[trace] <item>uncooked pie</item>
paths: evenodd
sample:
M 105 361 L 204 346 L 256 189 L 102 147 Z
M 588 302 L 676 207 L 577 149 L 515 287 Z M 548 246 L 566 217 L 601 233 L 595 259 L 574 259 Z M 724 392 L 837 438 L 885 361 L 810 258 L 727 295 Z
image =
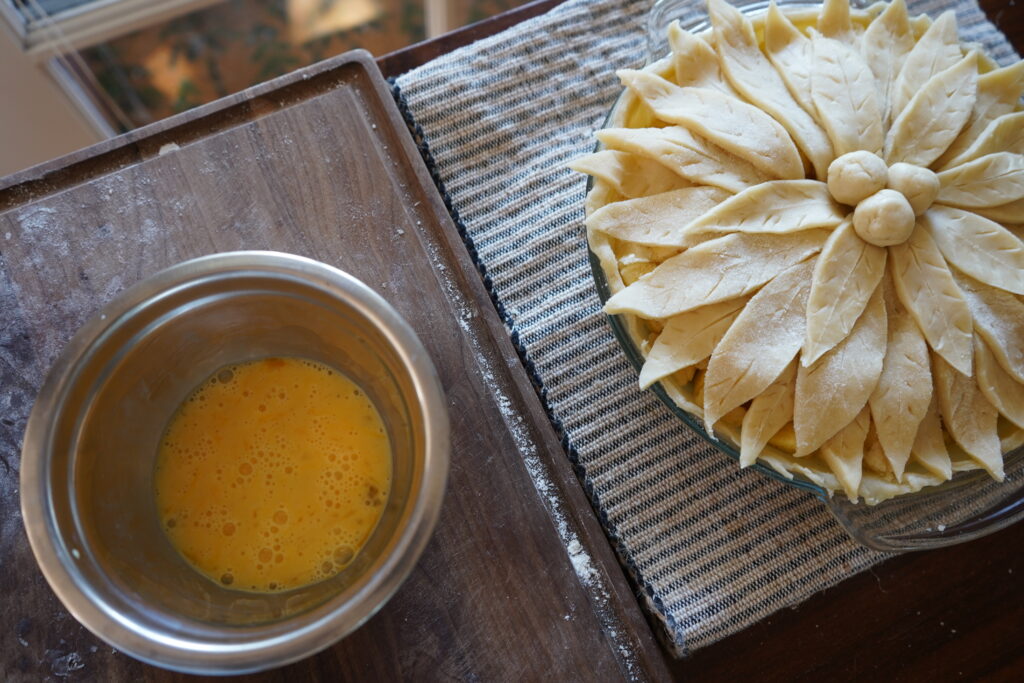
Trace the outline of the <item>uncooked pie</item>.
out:
M 954 15 L 910 17 L 903 0 L 854 11 L 842 0 L 788 13 L 775 6 L 751 19 L 722 0 L 708 0 L 711 28 L 698 35 L 669 25 L 670 56 L 642 69 L 617 72 L 626 89 L 606 128 L 596 133 L 602 149 L 573 165 L 594 178 L 586 205 L 588 238 L 612 290 L 604 311 L 620 316 L 645 357 L 639 386 L 660 384 L 680 407 L 703 420 L 709 432 L 734 442 L 743 467 L 759 460 L 776 470 L 871 503 L 946 481 L 957 471 L 981 469 L 1002 480 L 1004 454 L 1024 441 L 1024 113 L 1024 61 L 1000 69 L 975 46 L 959 42 Z

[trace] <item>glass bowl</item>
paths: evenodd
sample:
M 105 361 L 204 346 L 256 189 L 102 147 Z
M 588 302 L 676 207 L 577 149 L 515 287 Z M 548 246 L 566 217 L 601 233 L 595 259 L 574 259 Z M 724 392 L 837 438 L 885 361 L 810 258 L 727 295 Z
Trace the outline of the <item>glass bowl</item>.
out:
M 241 673 L 283 665 L 323 649 L 358 627 L 388 600 L 415 565 L 438 519 L 448 470 L 449 438 L 446 402 L 432 362 L 411 328 L 384 299 L 347 273 L 310 259 L 272 252 L 237 252 L 204 257 L 173 266 L 128 290 L 93 316 L 75 335 L 47 377 L 29 418 L 22 452 L 21 504 L 28 537 L 42 572 L 61 601 L 82 624 L 113 647 L 143 661 L 179 671 L 210 674 Z M 174 549 L 161 527 L 152 479 L 160 438 L 173 412 L 199 383 L 222 366 L 272 356 L 301 356 L 339 369 L 366 391 L 380 412 L 392 449 L 392 487 L 378 524 L 349 566 L 327 580 L 277 593 L 257 593 L 231 589 L 200 574 Z
M 854 503 L 798 475 L 788 476 L 758 461 L 750 468 L 785 485 L 809 492 L 821 500 L 852 538 L 870 548 L 885 552 L 899 552 L 943 547 L 963 542 L 995 532 L 1024 517 L 1024 447 L 1017 447 L 1004 456 L 1006 480 L 998 483 L 980 470 L 956 473 L 948 482 L 874 504 Z M 647 18 L 648 66 L 662 59 L 668 50 L 665 29 L 672 20 L 678 19 L 682 27 L 697 34 L 711 26 L 703 3 L 699 0 L 658 0 Z M 709 436 L 702 420 L 681 408 L 671 395 L 674 389 L 659 382 L 650 388 L 670 411 L 709 443 L 739 464 L 738 433 L 726 424 Z M 641 337 L 632 317 L 624 315 L 607 315 L 613 334 L 634 368 L 639 372 L 645 361 L 638 341 Z M 611 295 L 611 287 L 594 246 L 590 244 L 589 257 L 597 291 L 603 306 Z M 820 2 L 805 0 L 778 0 L 776 4 L 789 13 L 816 14 L 821 6 Z M 764 12 L 770 6 L 768 2 L 759 1 L 734 5 L 743 13 L 753 17 Z M 617 100 L 602 127 L 607 127 L 626 104 L 629 93 L 625 91 Z M 864 9 L 868 4 L 854 0 L 850 5 L 856 9 Z M 589 178 L 587 188 L 588 196 L 593 186 L 593 178 Z

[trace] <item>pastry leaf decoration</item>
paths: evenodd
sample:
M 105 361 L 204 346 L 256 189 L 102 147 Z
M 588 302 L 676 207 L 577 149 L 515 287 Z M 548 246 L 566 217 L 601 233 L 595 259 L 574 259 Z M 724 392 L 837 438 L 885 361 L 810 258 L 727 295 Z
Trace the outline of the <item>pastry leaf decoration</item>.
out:
M 837 157 L 853 151 L 864 150 L 875 153 L 881 152 L 884 141 L 882 114 L 872 73 L 857 51 L 842 42 L 821 36 L 815 36 L 813 40 L 812 97 L 819 119 L 824 124 Z
M 782 372 L 795 356 L 803 340 L 803 323 L 810 284 L 809 276 L 813 263 L 803 262 L 788 269 L 773 279 L 754 296 L 736 319 L 712 354 L 707 369 L 704 390 L 704 415 L 709 431 L 718 420 L 729 411 L 763 392 Z
M 885 142 L 885 157 L 888 163 L 904 162 L 920 166 L 928 166 L 942 155 L 957 137 L 968 119 L 977 89 L 977 55 L 973 52 L 952 67 L 932 77 L 913 97 L 895 120 Z
M 823 247 L 822 254 L 816 261 L 808 304 L 806 336 L 800 362 L 805 366 L 810 365 L 846 337 L 865 308 L 885 272 L 886 250 L 866 243 L 857 236 L 851 222 L 847 221 L 833 233 Z

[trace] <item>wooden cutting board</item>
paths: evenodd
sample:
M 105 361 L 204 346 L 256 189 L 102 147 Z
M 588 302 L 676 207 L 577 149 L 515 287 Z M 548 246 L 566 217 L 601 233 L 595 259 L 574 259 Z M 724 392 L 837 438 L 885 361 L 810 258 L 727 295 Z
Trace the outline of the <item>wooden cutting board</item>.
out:
M 664 661 L 509 340 L 370 54 L 356 51 L 0 181 L 0 404 L 4 413 L 0 429 L 0 520 L 0 589 L 5 605 L 0 611 L 0 679 L 71 675 L 106 680 L 162 679 L 173 676 L 120 655 L 80 627 L 56 600 L 37 568 L 20 525 L 17 491 L 19 444 L 33 395 L 65 342 L 90 313 L 126 287 L 164 267 L 203 254 L 242 249 L 272 249 L 308 256 L 347 270 L 383 295 L 407 318 L 431 353 L 448 396 L 453 442 L 451 477 L 439 527 L 414 573 L 384 609 L 357 632 L 326 652 L 285 669 L 283 676 L 367 679 L 662 678 Z

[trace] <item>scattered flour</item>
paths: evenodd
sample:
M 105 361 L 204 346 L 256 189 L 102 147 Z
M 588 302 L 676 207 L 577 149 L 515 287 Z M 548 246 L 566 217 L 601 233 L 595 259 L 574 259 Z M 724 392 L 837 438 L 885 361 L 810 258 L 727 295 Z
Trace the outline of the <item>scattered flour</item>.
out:
M 429 239 L 422 242 L 430 258 L 445 294 L 454 308 L 459 325 L 467 333 L 466 338 L 472 348 L 484 383 L 494 397 L 508 429 L 522 457 L 535 488 L 548 505 L 549 512 L 555 523 L 558 534 L 578 578 L 590 591 L 595 603 L 597 616 L 617 649 L 631 679 L 637 679 L 635 654 L 627 641 L 621 640 L 614 627 L 619 621 L 608 608 L 610 596 L 603 579 L 574 531 L 570 530 L 564 510 L 565 504 L 552 482 L 546 466 L 541 460 L 523 417 L 503 390 L 489 368 L 501 361 L 489 359 L 479 339 L 469 324 L 476 315 L 452 279 L 446 265 Z
M 583 549 L 577 538 L 573 538 L 567 546 L 567 549 L 575 571 L 578 576 L 585 584 L 589 584 L 596 576 L 596 572 L 592 565 L 588 554 Z M 615 638 L 615 632 L 610 632 L 611 637 Z
M 77 671 L 81 670 L 85 668 L 85 663 L 81 656 L 76 652 L 72 652 L 65 654 L 55 651 L 47 651 L 46 655 L 55 657 L 51 661 L 51 672 L 58 677 L 66 677 Z

